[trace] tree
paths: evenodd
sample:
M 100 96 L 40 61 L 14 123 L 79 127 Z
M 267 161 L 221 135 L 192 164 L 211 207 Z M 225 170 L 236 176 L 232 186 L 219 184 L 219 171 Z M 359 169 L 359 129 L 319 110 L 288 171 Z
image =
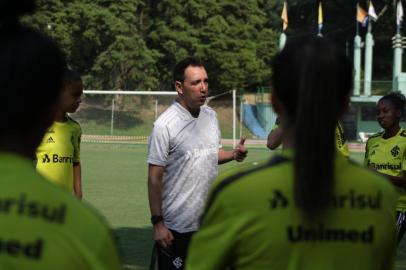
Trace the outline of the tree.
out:
M 161 84 L 167 87 L 171 79 L 170 71 L 177 61 L 189 55 L 199 56 L 205 63 L 208 69 L 210 80 L 210 87 L 212 94 L 231 89 L 247 87 L 268 81 L 270 74 L 269 58 L 276 52 L 277 41 L 275 32 L 271 29 L 265 29 L 266 19 L 265 13 L 260 10 L 256 1 L 252 0 L 243 1 L 215 1 L 211 0 L 177 1 L 166 0 L 157 2 L 151 1 L 151 10 L 155 11 L 151 16 L 157 18 L 151 26 L 148 37 L 148 45 L 161 52 L 163 56 L 158 62 Z
M 67 57 L 69 65 L 83 75 L 87 88 L 104 89 L 151 89 L 156 88 L 158 82 L 155 75 L 157 73 L 155 63 L 159 53 L 148 48 L 139 32 L 139 21 L 136 16 L 136 11 L 144 2 L 131 0 L 123 1 L 78 1 L 43 0 L 38 1 L 39 11 L 35 16 L 27 18 L 26 22 L 51 35 L 61 46 Z
M 172 90 L 171 73 L 175 64 L 184 57 L 191 55 L 200 57 L 205 63 L 209 72 L 211 93 L 213 94 L 232 89 L 251 88 L 257 85 L 267 85 L 271 74 L 271 59 L 276 52 L 280 33 L 282 29 L 280 16 L 284 0 L 248 0 L 242 1 L 226 0 L 44 0 L 38 0 L 39 11 L 33 16 L 25 18 L 25 22 L 52 36 L 61 46 L 67 57 L 70 66 L 83 75 L 87 88 L 102 89 Z M 335 41 L 351 55 L 355 28 L 356 1 L 322 0 L 324 17 L 322 34 Z M 374 25 L 373 30 L 375 40 L 374 53 L 374 78 L 390 78 L 392 61 L 391 38 L 394 34 L 394 11 L 393 0 L 372 0 L 378 13 L 386 6 L 386 11 Z M 286 32 L 288 39 L 305 34 L 317 35 L 317 12 L 319 0 L 287 0 L 288 6 L 289 26 Z M 359 0 L 361 6 L 367 9 L 367 0 Z M 361 35 L 365 36 L 365 29 L 361 29 Z

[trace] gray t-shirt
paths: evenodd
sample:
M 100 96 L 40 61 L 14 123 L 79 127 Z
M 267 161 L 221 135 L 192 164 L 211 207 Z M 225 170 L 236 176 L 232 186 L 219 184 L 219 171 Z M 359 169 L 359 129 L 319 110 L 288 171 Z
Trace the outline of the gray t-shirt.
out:
M 169 228 L 181 233 L 197 231 L 199 223 L 199 219 L 203 209 L 208 190 L 212 181 L 216 178 L 218 170 L 218 155 L 221 137 L 216 114 L 213 109 L 205 105 L 200 108 L 199 116 L 195 118 L 177 102 L 175 102 L 155 121 L 152 133 L 149 139 L 148 152 L 148 163 L 166 167 L 162 181 L 162 211 L 165 225 Z

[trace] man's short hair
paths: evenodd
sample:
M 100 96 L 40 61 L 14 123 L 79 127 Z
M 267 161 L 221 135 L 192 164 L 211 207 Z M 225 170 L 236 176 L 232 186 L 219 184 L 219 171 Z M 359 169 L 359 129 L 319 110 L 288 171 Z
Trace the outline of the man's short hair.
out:
M 184 73 L 186 68 L 190 66 L 197 67 L 204 67 L 204 66 L 203 62 L 199 59 L 195 57 L 188 57 L 184 59 L 177 63 L 173 71 L 173 83 L 177 82 L 175 81 L 183 82 L 185 78 Z

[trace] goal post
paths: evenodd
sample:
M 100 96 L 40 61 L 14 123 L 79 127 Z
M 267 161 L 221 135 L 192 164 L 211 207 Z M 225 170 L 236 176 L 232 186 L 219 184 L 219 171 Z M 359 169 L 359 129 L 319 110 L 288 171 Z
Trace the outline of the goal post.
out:
M 81 105 L 76 113 L 71 116 L 80 123 L 82 127 L 84 141 L 92 141 L 99 142 L 106 141 L 129 142 L 146 142 L 151 131 L 155 120 L 165 109 L 169 107 L 174 99 L 177 95 L 177 91 L 133 91 L 111 90 L 85 90 L 83 96 Z M 237 140 L 236 136 L 238 127 L 241 128 L 237 123 L 237 97 L 236 90 L 227 91 L 215 96 L 208 97 L 209 105 L 218 113 L 220 128 L 222 131 L 222 138 L 232 140 L 233 146 L 235 147 Z

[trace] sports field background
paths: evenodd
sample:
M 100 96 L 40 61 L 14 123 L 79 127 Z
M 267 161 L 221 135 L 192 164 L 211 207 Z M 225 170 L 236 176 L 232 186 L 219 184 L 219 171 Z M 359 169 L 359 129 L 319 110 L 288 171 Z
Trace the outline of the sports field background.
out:
M 98 210 L 106 219 L 111 226 L 116 237 L 121 251 L 124 264 L 123 269 L 148 269 L 152 246 L 152 229 L 149 219 L 150 215 L 149 210 L 147 188 L 147 165 L 146 160 L 147 148 L 146 144 L 122 144 L 100 143 L 83 143 L 81 153 L 84 196 L 86 202 Z M 268 158 L 273 154 L 264 146 L 248 146 L 249 152 L 246 162 L 257 162 Z M 399 246 L 395 269 L 406 269 L 406 239 Z M 220 166 L 220 173 L 240 164 L 234 161 Z M 358 162 L 362 162 L 363 153 L 351 153 L 351 158 Z

